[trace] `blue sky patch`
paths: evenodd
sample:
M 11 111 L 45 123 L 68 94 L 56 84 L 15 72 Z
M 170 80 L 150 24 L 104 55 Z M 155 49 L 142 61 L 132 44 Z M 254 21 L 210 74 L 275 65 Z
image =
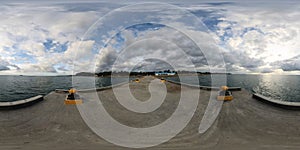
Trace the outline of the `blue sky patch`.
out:
M 45 48 L 45 50 L 46 52 L 59 53 L 65 52 L 68 48 L 68 42 L 62 44 L 58 42 L 56 42 L 51 39 L 47 39 L 44 43 L 43 41 L 43 44 Z
M 217 29 L 217 25 L 221 22 L 223 21 L 219 18 L 225 17 L 219 14 L 215 11 L 209 10 L 197 10 L 195 11 L 191 11 L 191 13 L 192 13 L 196 16 L 200 18 L 207 27 L 209 29 L 212 31 L 216 31 Z
M 135 25 L 125 28 L 127 30 L 139 31 L 140 33 L 140 31 L 153 30 L 159 30 L 161 28 L 165 27 L 165 25 L 159 24 L 147 23 L 143 23 L 145 24 L 139 24 Z
M 15 60 L 11 62 L 15 63 L 13 64 L 17 64 L 32 63 L 36 63 L 37 61 L 34 56 L 31 55 L 27 52 L 29 51 L 21 50 L 11 56 L 15 57 Z
M 152 31 L 161 29 L 162 28 L 167 26 L 160 24 L 147 23 L 143 24 L 138 24 L 125 28 L 125 30 L 131 30 L 135 37 L 138 37 L 140 33 L 142 33 L 144 31 L 152 30 Z M 113 38 L 116 42 L 112 45 L 115 49 L 120 50 L 122 47 L 125 41 L 124 36 L 123 38 L 122 32 L 120 32 L 116 34 Z M 107 44 L 103 47 L 107 47 L 108 46 Z

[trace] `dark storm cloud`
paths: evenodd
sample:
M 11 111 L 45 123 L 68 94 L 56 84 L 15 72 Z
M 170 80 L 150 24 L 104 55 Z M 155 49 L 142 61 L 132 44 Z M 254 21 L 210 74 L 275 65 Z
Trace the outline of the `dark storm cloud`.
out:
M 8 62 L 4 60 L 0 57 L 0 71 L 11 70 L 9 67 L 15 68 L 16 69 L 20 69 L 17 65 L 11 64 Z
M 233 51 L 229 53 L 224 53 L 224 59 L 227 65 L 228 72 L 229 71 L 238 71 L 232 67 L 232 65 L 236 65 L 237 66 L 242 67 L 247 70 L 254 71 L 260 66 L 264 64 L 263 60 L 256 58 L 252 58 L 247 55 L 247 54 L 236 51 Z M 232 69 L 234 70 L 231 70 Z
M 0 71 L 11 70 L 6 66 L 1 66 L 0 64 Z
M 279 68 L 282 69 L 284 71 L 300 71 L 300 55 L 299 55 L 295 57 L 293 57 L 293 58 L 282 61 L 278 61 L 274 63 L 271 64 L 274 65 L 281 67 Z
M 132 69 L 149 70 L 147 71 L 171 69 L 173 67 L 182 70 L 190 70 L 193 68 L 203 67 L 208 65 L 205 57 L 211 57 L 211 60 L 213 60 L 213 65 L 220 65 L 217 63 L 215 63 L 216 51 L 217 47 L 213 44 L 209 42 L 205 39 L 206 34 L 202 32 L 193 31 L 194 36 L 198 38 L 197 40 L 206 42 L 201 42 L 201 50 L 197 44 L 188 37 L 181 33 L 170 28 L 165 27 L 158 30 L 146 30 L 138 33 L 142 35 L 135 35 L 135 31 L 127 30 L 119 34 L 122 35 L 124 40 L 121 40 L 121 45 L 123 45 L 123 48 L 129 48 L 128 50 L 124 49 L 119 52 L 118 51 L 119 48 L 114 45 L 113 42 L 106 47 L 101 50 L 98 58 L 99 62 L 97 65 L 97 71 L 101 71 L 110 70 L 114 67 L 114 69 L 126 71 L 130 71 Z M 117 58 L 122 61 L 122 63 L 114 64 Z M 202 50 L 207 50 L 207 56 L 204 55 Z M 120 40 L 112 40 L 115 41 L 120 45 Z M 149 58 L 156 58 L 161 60 L 149 59 Z M 170 64 L 174 65 L 171 67 Z
M 145 60 L 141 63 L 137 64 L 133 69 L 133 71 L 153 71 L 170 70 L 174 70 L 172 66 L 166 62 L 162 61 L 163 60 L 151 59 L 147 59 Z

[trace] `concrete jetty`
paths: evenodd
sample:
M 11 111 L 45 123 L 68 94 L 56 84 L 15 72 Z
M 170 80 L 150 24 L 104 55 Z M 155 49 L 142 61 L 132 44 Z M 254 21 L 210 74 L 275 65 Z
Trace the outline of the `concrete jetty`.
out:
M 165 149 L 169 150 L 173 149 L 180 150 L 184 149 L 225 150 L 249 150 L 270 149 L 274 150 L 293 149 L 300 149 L 300 111 L 281 108 L 259 101 L 252 97 L 252 94 L 242 89 L 239 91 L 233 91 L 234 100 L 229 102 L 225 102 L 217 119 L 205 134 L 199 134 L 198 130 L 201 119 L 203 117 L 211 92 L 217 92 L 200 89 L 195 87 L 183 86 L 169 82 L 165 82 L 166 87 L 168 92 L 160 108 L 150 113 L 138 113 L 132 112 L 123 107 L 116 99 L 114 95 L 113 90 L 109 88 L 97 91 L 98 96 L 101 97 L 101 101 L 107 112 L 117 121 L 125 125 L 140 128 L 150 127 L 159 124 L 169 118 L 173 113 L 179 103 L 181 92 L 200 92 L 199 102 L 195 113 L 193 117 L 186 127 L 176 136 L 170 140 L 160 145 L 152 147 L 146 149 L 160 150 Z M 41 101 L 31 106 L 14 110 L 0 110 L 0 150 L 20 149 L 23 150 L 60 150 L 81 149 L 90 150 L 131 149 L 114 145 L 108 142 L 94 133 L 85 123 L 75 105 L 64 105 L 64 99 L 67 93 L 51 92 Z M 151 81 L 157 79 L 152 77 L 144 77 L 139 83 L 133 82 L 128 83 L 132 93 L 138 100 L 143 101 L 149 99 L 150 95 L 148 86 Z M 89 102 L 89 92 L 81 92 L 80 95 L 84 98 L 84 102 Z M 119 85 L 120 89 L 124 87 L 128 84 Z

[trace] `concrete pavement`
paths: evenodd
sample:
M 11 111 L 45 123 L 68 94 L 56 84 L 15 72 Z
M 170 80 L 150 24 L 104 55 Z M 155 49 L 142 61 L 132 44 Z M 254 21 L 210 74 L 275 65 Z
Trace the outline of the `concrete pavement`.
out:
M 112 89 L 108 89 L 97 92 L 106 111 L 117 121 L 125 125 L 140 128 L 150 127 L 161 123 L 172 115 L 179 103 L 181 92 L 188 92 L 192 93 L 199 92 L 200 96 L 195 113 L 188 125 L 176 136 L 167 142 L 147 149 L 194 149 L 237 150 L 244 149 L 248 150 L 267 149 L 277 150 L 288 149 L 300 149 L 300 111 L 284 109 L 263 103 L 252 98 L 252 94 L 244 90 L 233 92 L 234 100 L 229 102 L 225 102 L 219 116 L 212 126 L 208 131 L 203 134 L 198 133 L 199 124 L 207 106 L 209 97 L 213 91 L 208 91 L 190 87 L 184 87 L 168 82 L 164 82 L 167 93 L 164 101 L 159 108 L 149 113 L 138 113 L 130 111 L 123 107 L 117 100 Z M 37 150 L 41 149 L 52 150 L 83 149 L 87 150 L 124 149 L 131 149 L 114 145 L 110 143 L 98 136 L 86 125 L 75 105 L 64 105 L 65 94 L 53 92 L 44 97 L 44 101 L 39 102 L 32 106 L 14 110 L 0 110 L 0 150 L 18 149 L 31 150 Z M 145 101 L 151 97 L 148 87 L 149 83 L 155 78 L 148 77 L 144 77 L 140 83 L 132 82 L 129 85 L 132 95 L 137 99 L 141 101 Z M 87 102 L 90 102 L 88 93 L 81 93 Z

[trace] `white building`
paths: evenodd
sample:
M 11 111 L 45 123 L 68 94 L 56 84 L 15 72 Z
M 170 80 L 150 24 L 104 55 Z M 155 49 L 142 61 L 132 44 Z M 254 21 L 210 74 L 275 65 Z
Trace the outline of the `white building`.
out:
M 177 73 L 174 72 L 155 72 L 155 76 L 173 76 Z

